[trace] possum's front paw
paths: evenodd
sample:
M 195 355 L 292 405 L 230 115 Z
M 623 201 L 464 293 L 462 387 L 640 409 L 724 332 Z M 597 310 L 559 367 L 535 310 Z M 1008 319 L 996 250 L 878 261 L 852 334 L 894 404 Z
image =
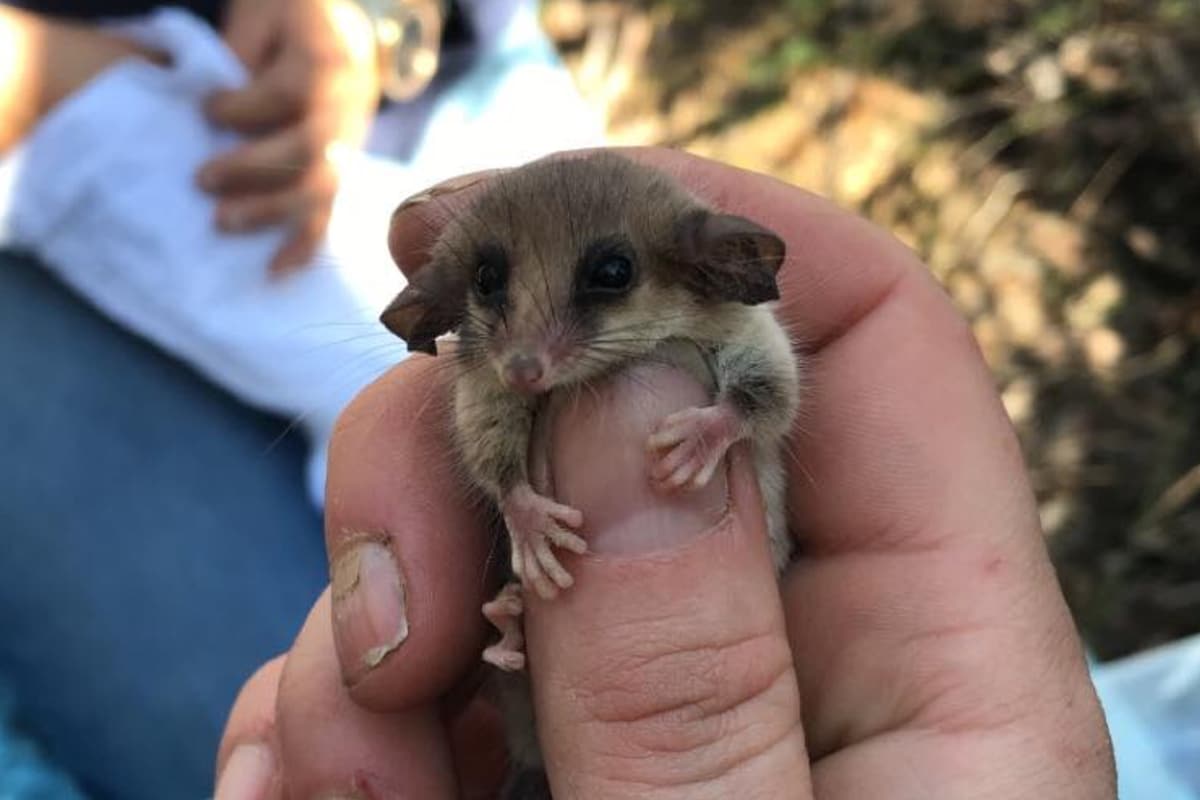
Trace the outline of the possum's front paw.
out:
M 655 457 L 650 472 L 651 478 L 662 489 L 671 491 L 683 488 L 698 489 L 707 485 L 730 447 L 744 435 L 742 422 L 735 411 L 725 403 L 701 408 L 688 408 L 667 416 L 648 439 L 647 448 Z
M 553 599 L 560 589 L 565 589 L 573 585 L 573 578 L 561 565 L 551 546 L 561 547 L 579 554 L 586 552 L 588 546 L 582 538 L 568 530 L 580 527 L 583 521 L 581 512 L 537 493 L 527 484 L 521 484 L 510 491 L 500 505 L 511 540 L 513 573 L 526 587 L 532 587 L 543 599 Z

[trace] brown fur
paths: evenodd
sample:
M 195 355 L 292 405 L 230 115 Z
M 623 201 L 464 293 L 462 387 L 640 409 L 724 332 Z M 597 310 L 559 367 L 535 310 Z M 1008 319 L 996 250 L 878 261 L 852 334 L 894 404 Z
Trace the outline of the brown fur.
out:
M 792 551 L 786 528 L 781 446 L 796 413 L 799 396 L 799 366 L 786 335 L 764 302 L 778 298 L 775 275 L 784 257 L 784 244 L 776 235 L 748 220 L 711 211 L 667 177 L 614 154 L 542 161 L 496 178 L 471 210 L 449 224 L 432 250 L 431 260 L 384 315 L 384 322 L 414 349 L 435 352 L 434 338 L 451 330 L 458 332 L 455 428 L 458 448 L 470 479 L 498 504 L 513 486 L 530 483 L 530 435 L 547 394 L 516 392 L 504 376 L 514 357 L 545 359 L 548 392 L 568 391 L 639 359 L 656 359 L 684 367 L 740 412 L 753 447 L 776 564 L 782 569 Z M 578 289 L 591 253 L 616 251 L 633 264 L 636 282 L 626 294 L 597 301 Z M 509 734 L 518 768 L 540 766 L 529 713 L 508 709 Z M 502 256 L 510 271 L 503 304 L 488 302 L 474 288 L 481 263 L 499 263 Z M 513 691 L 508 677 L 507 706 L 527 704 L 527 692 Z

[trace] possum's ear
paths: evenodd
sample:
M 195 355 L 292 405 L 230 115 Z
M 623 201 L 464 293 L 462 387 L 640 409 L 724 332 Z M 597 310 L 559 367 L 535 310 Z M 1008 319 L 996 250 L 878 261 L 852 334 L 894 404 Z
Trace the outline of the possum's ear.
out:
M 697 210 L 684 217 L 679 224 L 676 237 L 676 256 L 682 263 L 681 281 L 690 289 L 703 297 L 754 305 L 780 298 L 776 275 L 785 258 L 786 245 L 778 235 L 746 218 Z
M 441 265 L 430 264 L 418 272 L 410 283 L 383 312 L 380 319 L 387 329 L 405 341 L 409 350 L 436 355 L 436 337 L 458 328 L 465 312 L 465 286 L 460 286 L 447 274 L 452 271 Z

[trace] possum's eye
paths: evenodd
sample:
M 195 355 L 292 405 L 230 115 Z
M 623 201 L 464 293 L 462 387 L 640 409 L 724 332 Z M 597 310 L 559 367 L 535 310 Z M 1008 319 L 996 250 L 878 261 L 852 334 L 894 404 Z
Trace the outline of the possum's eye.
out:
M 594 302 L 603 303 L 616 300 L 628 293 L 636 282 L 637 272 L 631 245 L 627 240 L 615 236 L 594 241 L 577 264 L 575 276 L 575 291 L 577 302 L 586 304 Z
M 591 290 L 598 290 L 608 292 L 616 292 L 629 288 L 633 278 L 633 267 L 629 259 L 621 255 L 610 254 L 599 259 L 589 267 L 586 280 L 586 289 Z
M 502 297 L 506 288 L 507 280 L 507 265 L 501 252 L 488 251 L 481 254 L 479 263 L 476 269 L 474 280 L 474 289 L 482 301 L 491 303 L 498 302 Z

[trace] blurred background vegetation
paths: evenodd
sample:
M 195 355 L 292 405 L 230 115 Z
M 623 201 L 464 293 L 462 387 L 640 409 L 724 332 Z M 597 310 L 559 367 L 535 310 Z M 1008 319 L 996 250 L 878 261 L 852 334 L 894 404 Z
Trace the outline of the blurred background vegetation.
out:
M 543 20 L 588 99 L 603 112 L 615 142 L 676 146 L 769 174 L 825 195 L 885 226 L 919 253 L 972 324 L 1025 446 L 1045 530 L 1069 600 L 1089 642 L 1103 658 L 1122 655 L 1200 630 L 1200 165 L 1200 0 L 643 0 L 637 1 L 543 0 Z

